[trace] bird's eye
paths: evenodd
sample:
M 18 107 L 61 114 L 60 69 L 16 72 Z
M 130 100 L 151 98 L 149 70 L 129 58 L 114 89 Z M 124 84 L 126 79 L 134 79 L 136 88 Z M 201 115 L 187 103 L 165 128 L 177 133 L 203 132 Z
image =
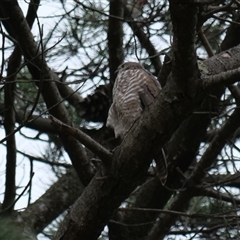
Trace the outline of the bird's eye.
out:
M 122 68 L 124 68 L 124 64 L 123 63 Z

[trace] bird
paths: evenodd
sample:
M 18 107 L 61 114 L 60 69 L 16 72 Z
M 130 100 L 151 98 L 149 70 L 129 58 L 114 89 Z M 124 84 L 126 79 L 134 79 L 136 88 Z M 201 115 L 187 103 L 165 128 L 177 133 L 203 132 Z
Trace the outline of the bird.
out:
M 133 125 L 139 118 L 147 107 L 149 107 L 155 100 L 157 96 L 161 90 L 161 86 L 158 80 L 141 65 L 136 62 L 125 62 L 118 67 L 116 72 L 118 73 L 113 87 L 112 98 L 112 103 L 109 109 L 107 121 L 105 126 L 113 128 L 116 139 L 117 138 L 123 139 L 128 133 Z M 160 179 L 165 179 L 167 175 L 166 157 L 160 157 L 164 160 L 159 161 L 158 168 L 160 176 Z

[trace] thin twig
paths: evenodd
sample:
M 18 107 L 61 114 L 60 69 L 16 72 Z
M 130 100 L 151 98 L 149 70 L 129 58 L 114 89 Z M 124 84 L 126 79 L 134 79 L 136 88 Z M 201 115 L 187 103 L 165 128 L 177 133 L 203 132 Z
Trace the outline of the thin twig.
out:
M 35 173 L 33 172 L 31 175 L 31 176 L 28 183 L 27 184 L 21 193 L 16 199 L 13 203 L 6 208 L 1 211 L 0 212 L 1 215 L 2 213 L 7 211 L 8 209 L 12 208 L 23 195 L 26 191 L 30 185 L 33 177 Z
M 208 57 L 210 57 L 214 56 L 213 50 L 208 40 L 202 30 L 202 28 L 200 28 L 199 31 L 199 36 L 202 43 L 205 49 L 208 54 Z
M 144 208 L 119 208 L 118 211 L 127 212 L 131 211 L 140 212 L 155 213 L 161 213 L 174 215 L 187 217 L 192 218 L 204 218 L 221 219 L 240 219 L 240 216 L 238 215 L 225 215 L 209 214 L 191 213 L 191 214 L 184 212 L 169 210 L 156 209 Z

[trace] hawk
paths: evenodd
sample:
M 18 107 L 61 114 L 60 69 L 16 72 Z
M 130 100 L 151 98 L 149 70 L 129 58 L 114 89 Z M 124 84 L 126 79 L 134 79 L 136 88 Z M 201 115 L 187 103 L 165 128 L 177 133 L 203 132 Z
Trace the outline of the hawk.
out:
M 110 127 L 114 129 L 115 137 L 123 138 L 129 131 L 137 119 L 140 117 L 146 107 L 153 103 L 156 97 L 161 89 L 161 85 L 154 76 L 147 71 L 139 64 L 135 62 L 127 62 L 120 65 L 117 70 L 118 74 L 113 87 L 113 101 L 108 113 L 108 116 L 106 126 Z M 159 178 L 163 179 L 166 178 L 166 165 L 165 158 L 161 157 L 162 161 L 157 157 L 159 164 L 157 163 L 160 173 L 162 177 Z

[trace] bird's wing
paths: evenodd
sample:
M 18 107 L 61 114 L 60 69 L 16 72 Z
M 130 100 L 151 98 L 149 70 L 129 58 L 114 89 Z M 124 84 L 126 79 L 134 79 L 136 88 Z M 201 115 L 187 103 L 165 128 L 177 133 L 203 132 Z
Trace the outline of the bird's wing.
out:
M 139 96 L 142 106 L 143 110 L 153 102 L 161 89 L 160 83 L 149 73 L 147 71 L 146 74 L 144 76 L 144 83 L 141 88 L 141 91 L 139 91 Z

